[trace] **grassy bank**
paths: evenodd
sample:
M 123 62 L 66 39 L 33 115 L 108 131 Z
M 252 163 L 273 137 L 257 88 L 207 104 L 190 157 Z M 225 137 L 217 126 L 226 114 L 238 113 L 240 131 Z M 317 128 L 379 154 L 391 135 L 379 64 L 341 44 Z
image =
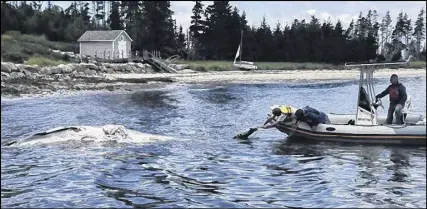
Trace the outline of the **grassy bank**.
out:
M 344 69 L 344 65 L 337 65 L 321 63 L 303 63 L 281 62 L 257 62 L 256 65 L 258 65 L 260 70 L 309 70 L 330 69 L 339 70 Z M 237 70 L 233 66 L 231 61 L 195 61 L 181 60 L 176 63 L 179 64 L 188 64 L 190 69 L 198 71 L 226 71 Z M 426 68 L 426 61 L 414 61 L 409 64 L 408 68 Z
M 63 63 L 67 63 L 71 58 L 67 55 L 62 55 L 53 52 L 49 50 L 74 51 L 76 50 L 76 45 L 71 43 L 54 42 L 48 40 L 43 36 L 21 34 L 15 31 L 9 31 L 2 35 L 1 36 L 1 61 L 5 61 L 9 62 L 20 63 L 43 66 L 56 65 Z

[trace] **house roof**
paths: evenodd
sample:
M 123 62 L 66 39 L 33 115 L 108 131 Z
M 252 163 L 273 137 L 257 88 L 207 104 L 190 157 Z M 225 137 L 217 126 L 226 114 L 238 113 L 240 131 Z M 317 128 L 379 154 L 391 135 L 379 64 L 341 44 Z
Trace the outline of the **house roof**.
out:
M 132 41 L 133 41 L 127 33 L 123 30 L 105 30 L 101 31 L 86 31 L 77 41 L 77 42 L 81 42 L 100 41 L 114 41 L 122 32 Z

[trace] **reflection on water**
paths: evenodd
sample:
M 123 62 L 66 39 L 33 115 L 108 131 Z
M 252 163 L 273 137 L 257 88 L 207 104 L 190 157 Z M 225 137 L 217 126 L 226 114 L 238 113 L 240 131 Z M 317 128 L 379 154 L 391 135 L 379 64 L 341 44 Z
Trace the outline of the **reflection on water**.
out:
M 355 109 L 346 98 L 357 97 L 357 86 L 352 81 L 332 84 L 300 84 L 296 83 L 243 85 L 182 85 L 172 89 L 130 92 L 126 94 L 112 94 L 6 102 L 2 101 L 2 142 L 24 136 L 29 133 L 69 124 L 120 124 L 138 131 L 192 139 L 188 141 L 176 140 L 144 145 L 112 143 L 106 144 L 69 142 L 58 144 L 33 147 L 1 147 L 1 207 L 115 207 L 119 208 L 144 207 L 326 207 L 426 207 L 426 149 L 421 148 L 302 142 L 297 140 L 288 141 L 283 133 L 273 129 L 256 131 L 249 140 L 233 140 L 233 136 L 240 131 L 263 123 L 270 104 L 290 104 L 294 106 L 312 105 L 326 112 L 350 113 Z M 425 111 L 425 79 L 417 78 L 405 81 L 408 91 L 417 96 L 413 98 L 414 111 Z M 388 85 L 388 79 L 377 80 L 380 89 Z
M 393 162 L 393 165 L 387 168 L 393 171 L 392 177 L 388 180 L 390 181 L 397 182 L 407 182 L 406 177 L 408 177 L 405 173 L 405 168 L 410 166 L 409 160 L 409 156 L 403 152 L 405 151 L 396 148 L 392 148 L 391 150 L 390 157 L 390 161 Z
M 173 98 L 169 96 L 169 92 L 163 91 L 137 91 L 139 92 L 135 92 L 130 95 L 130 101 L 136 105 L 139 106 L 150 108 L 177 108 L 173 105 L 170 104 L 177 101 Z

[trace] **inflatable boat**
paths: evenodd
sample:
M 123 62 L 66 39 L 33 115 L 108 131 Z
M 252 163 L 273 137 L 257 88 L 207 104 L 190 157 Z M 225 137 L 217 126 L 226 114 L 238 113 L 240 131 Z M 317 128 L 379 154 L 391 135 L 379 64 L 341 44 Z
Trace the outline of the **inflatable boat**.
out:
M 396 63 L 376 63 L 372 64 L 344 65 L 347 67 L 355 67 L 360 70 L 359 91 L 356 114 L 343 114 L 327 113 L 331 123 L 327 124 L 320 124 L 313 129 L 304 122 L 297 123 L 294 118 L 285 116 L 279 117 L 279 121 L 276 127 L 279 131 L 287 134 L 289 139 L 296 138 L 301 138 L 319 141 L 328 141 L 357 143 L 380 144 L 396 144 L 409 145 L 426 146 L 426 114 L 410 114 L 411 100 L 411 96 L 409 96 L 402 111 L 402 118 L 404 123 L 400 125 L 396 124 L 386 124 L 386 116 L 377 116 L 377 108 L 382 106 L 381 100 L 377 100 L 373 103 L 375 96 L 373 81 L 373 73 L 378 66 L 397 65 L 407 64 L 411 57 L 406 62 Z M 281 105 L 272 105 L 271 110 L 277 107 Z M 368 90 L 364 89 L 364 84 Z M 270 113 L 267 117 L 271 117 Z

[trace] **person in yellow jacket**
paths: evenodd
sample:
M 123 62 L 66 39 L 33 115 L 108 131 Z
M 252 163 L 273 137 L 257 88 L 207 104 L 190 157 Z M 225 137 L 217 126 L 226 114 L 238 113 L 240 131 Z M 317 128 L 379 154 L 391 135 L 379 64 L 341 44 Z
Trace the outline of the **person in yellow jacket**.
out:
M 272 115 L 271 117 L 267 119 L 262 128 L 266 129 L 274 127 L 278 121 L 282 121 L 286 119 L 291 119 L 292 114 L 297 110 L 289 105 L 285 105 L 287 106 L 279 106 L 272 109 Z

